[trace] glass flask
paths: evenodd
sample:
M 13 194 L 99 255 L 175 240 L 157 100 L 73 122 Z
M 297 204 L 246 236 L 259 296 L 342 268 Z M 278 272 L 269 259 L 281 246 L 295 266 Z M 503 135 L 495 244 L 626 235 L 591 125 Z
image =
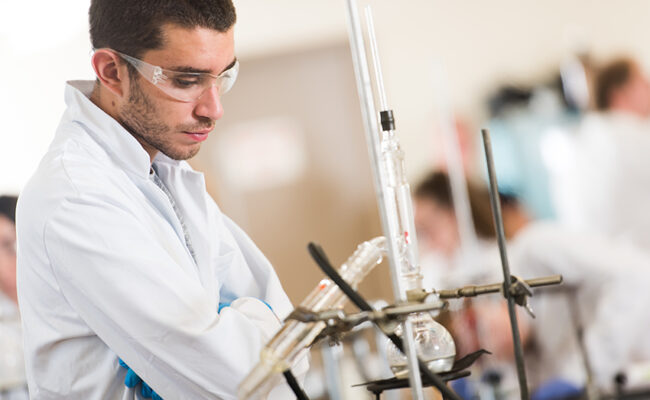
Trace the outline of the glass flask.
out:
M 448 371 L 452 369 L 456 353 L 455 345 L 451 334 L 442 325 L 435 321 L 429 313 L 419 313 L 413 315 L 410 320 L 412 321 L 414 336 L 414 340 L 418 357 L 424 361 L 432 372 L 438 373 Z M 392 371 L 397 378 L 406 378 L 408 375 L 408 368 L 406 356 L 389 340 L 387 343 L 387 357 Z M 400 325 L 395 333 L 401 338 L 402 336 L 402 326 Z

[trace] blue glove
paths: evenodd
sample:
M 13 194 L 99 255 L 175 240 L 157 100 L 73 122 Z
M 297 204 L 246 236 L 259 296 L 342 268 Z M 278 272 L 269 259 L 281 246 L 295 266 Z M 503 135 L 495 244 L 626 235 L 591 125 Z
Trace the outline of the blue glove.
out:
M 266 301 L 262 300 L 259 301 L 262 301 L 273 313 L 273 310 L 271 306 Z
M 220 313 L 223 308 L 228 307 L 232 304 L 229 302 L 218 303 L 218 313 Z
M 163 400 L 159 395 L 152 390 L 150 386 L 145 383 L 126 363 L 119 358 L 119 365 L 127 370 L 126 376 L 124 382 L 126 386 L 130 388 L 134 388 L 138 383 L 141 383 L 141 395 L 145 398 L 150 398 L 154 400 Z
M 452 388 L 458 395 L 461 399 L 465 400 L 469 400 L 473 399 L 478 398 L 477 393 L 475 386 L 469 379 L 465 377 L 466 378 L 461 378 L 457 380 L 453 380 L 450 384 Z
M 544 400 L 563 399 L 572 396 L 576 396 L 582 394 L 583 390 L 568 382 L 561 379 L 553 379 L 544 383 L 533 393 L 532 400 Z
M 218 313 L 220 313 L 223 308 L 228 307 L 231 305 L 231 302 L 223 302 L 218 304 Z M 265 301 L 263 300 L 259 300 L 262 302 L 272 311 L 273 311 L 272 307 Z

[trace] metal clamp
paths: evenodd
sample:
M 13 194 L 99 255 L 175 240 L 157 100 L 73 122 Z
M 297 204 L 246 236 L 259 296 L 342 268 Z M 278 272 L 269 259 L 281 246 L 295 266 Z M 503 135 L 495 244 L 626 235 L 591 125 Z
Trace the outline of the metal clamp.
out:
M 510 295 L 514 300 L 517 305 L 524 307 L 524 308 L 532 318 L 536 318 L 532 308 L 528 302 L 529 297 L 533 296 L 532 290 L 528 283 L 517 276 L 511 275 L 511 282 L 509 288 L 508 288 Z M 508 298 L 507 297 L 504 292 L 504 297 Z
M 386 335 L 394 334 L 397 328 L 410 314 L 426 312 L 438 312 L 446 307 L 447 303 L 440 300 L 430 294 L 426 297 L 437 301 L 412 302 L 408 302 L 401 304 L 391 305 L 380 310 L 368 311 L 362 311 L 357 313 L 349 314 L 340 309 L 331 309 L 320 311 L 314 311 L 299 307 L 295 309 L 287 318 L 306 323 L 326 322 L 326 326 L 323 330 L 316 338 L 312 344 L 317 342 L 327 337 L 334 343 L 340 342 L 345 334 L 360 324 L 367 321 L 375 322 Z

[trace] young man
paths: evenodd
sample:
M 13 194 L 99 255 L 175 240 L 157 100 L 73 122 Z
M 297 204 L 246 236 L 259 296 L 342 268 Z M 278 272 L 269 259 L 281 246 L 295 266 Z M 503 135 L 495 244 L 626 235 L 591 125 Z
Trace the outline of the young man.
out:
M 575 135 L 566 136 L 566 143 L 571 146 L 564 150 L 566 157 L 562 168 L 558 168 L 552 180 L 558 216 L 564 222 L 582 230 L 595 231 L 625 240 L 650 251 L 650 215 L 647 211 L 647 203 L 650 198 L 650 167 L 648 155 L 650 151 L 650 81 L 639 64 L 631 59 L 624 58 L 609 62 L 596 72 L 594 84 L 594 95 L 596 111 L 588 113 L 582 120 Z
M 271 265 L 241 229 L 225 216 L 206 192 L 203 174 L 193 171 L 184 160 L 195 155 L 223 114 L 221 98 L 233 83 L 238 70 L 233 41 L 234 8 L 230 0 L 164 0 L 92 0 L 89 12 L 95 82 L 68 82 L 65 94 L 67 107 L 53 143 L 20 198 L 18 209 L 18 292 L 24 327 L 27 377 L 32 399 L 129 399 L 153 396 L 171 399 L 234 398 L 238 385 L 259 359 L 260 350 L 280 326 L 280 321 L 292 308 Z

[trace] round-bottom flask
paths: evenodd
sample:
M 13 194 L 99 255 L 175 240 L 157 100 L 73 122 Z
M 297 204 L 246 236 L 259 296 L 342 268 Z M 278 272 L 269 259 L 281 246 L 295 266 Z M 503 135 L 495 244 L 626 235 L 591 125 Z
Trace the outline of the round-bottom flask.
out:
M 455 344 L 451 335 L 444 327 L 433 319 L 429 313 L 418 313 L 411 317 L 414 335 L 414 340 L 418 357 L 423 360 L 431 371 L 436 373 L 448 371 L 452 369 L 456 353 Z M 406 356 L 390 341 L 388 341 L 387 356 L 391 369 L 397 378 L 406 378 L 408 375 L 408 368 Z M 403 335 L 401 326 L 396 330 L 396 334 L 400 337 Z

